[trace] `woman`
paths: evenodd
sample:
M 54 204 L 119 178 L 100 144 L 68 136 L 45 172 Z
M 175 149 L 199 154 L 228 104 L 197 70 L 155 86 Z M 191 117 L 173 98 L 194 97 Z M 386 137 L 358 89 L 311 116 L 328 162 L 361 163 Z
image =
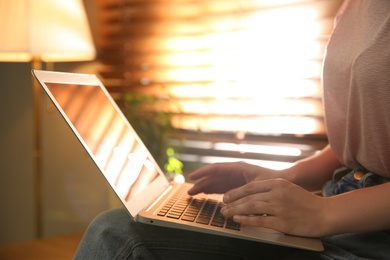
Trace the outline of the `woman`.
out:
M 195 171 L 189 178 L 199 181 L 188 193 L 192 195 L 202 192 L 209 193 L 223 193 L 226 206 L 222 211 L 224 215 L 243 225 L 259 226 L 274 229 L 287 234 L 311 237 L 323 237 L 325 252 L 312 252 L 258 243 L 144 225 L 131 220 L 123 209 L 104 213 L 92 222 L 76 254 L 76 258 L 85 259 L 134 259 L 138 258 L 153 259 L 197 259 L 201 258 L 214 259 L 250 259 L 254 258 L 273 259 L 301 259 L 305 257 L 312 259 L 387 259 L 390 254 L 390 221 L 390 55 L 390 0 L 352 0 L 344 2 L 337 17 L 337 23 L 328 45 L 324 64 L 323 79 L 325 115 L 329 140 L 329 145 L 321 153 L 296 163 L 289 169 L 278 171 L 266 169 L 243 163 L 212 164 Z M 317 196 L 308 191 L 321 188 L 324 184 L 324 196 Z

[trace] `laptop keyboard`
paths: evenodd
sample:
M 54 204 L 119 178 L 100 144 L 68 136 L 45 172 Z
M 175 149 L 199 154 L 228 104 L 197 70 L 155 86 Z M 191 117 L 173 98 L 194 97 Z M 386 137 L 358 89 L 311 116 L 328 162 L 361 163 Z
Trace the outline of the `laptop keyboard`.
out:
M 204 198 L 195 198 L 189 195 L 188 195 L 186 191 L 178 190 L 157 214 L 159 216 L 182 220 L 184 221 L 224 228 L 235 230 L 240 230 L 240 225 L 233 222 L 232 219 L 227 219 L 222 215 L 220 211 L 224 204 L 215 200 Z

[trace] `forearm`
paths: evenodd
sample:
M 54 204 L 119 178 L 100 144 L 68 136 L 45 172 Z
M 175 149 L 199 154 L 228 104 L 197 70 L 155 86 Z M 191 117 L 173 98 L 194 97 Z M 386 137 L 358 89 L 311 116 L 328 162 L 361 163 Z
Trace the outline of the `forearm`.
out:
M 297 162 L 289 169 L 285 170 L 283 174 L 285 178 L 294 183 L 308 190 L 317 190 L 321 189 L 323 185 L 326 181 L 330 179 L 334 171 L 341 166 L 340 162 L 336 158 L 328 145 L 319 153 L 315 155 Z
M 326 198 L 327 202 L 327 212 L 322 226 L 325 228 L 324 235 L 330 235 L 355 232 L 365 232 L 390 229 L 390 183 L 383 184 L 373 187 L 361 189 L 346 193 L 332 197 Z

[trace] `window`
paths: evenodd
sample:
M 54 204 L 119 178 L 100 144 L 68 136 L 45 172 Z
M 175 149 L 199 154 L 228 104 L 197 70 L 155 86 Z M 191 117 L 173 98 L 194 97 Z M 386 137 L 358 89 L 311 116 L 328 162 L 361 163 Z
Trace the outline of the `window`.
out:
M 328 37 L 332 29 L 334 16 L 342 1 L 328 0 L 209 0 L 198 1 L 188 0 L 96 0 L 99 11 L 100 30 L 99 57 L 102 63 L 101 75 L 112 94 L 117 95 L 129 91 L 154 95 L 160 98 L 155 109 L 163 109 L 172 113 L 174 125 L 180 129 L 212 131 L 225 131 L 266 134 L 272 134 L 325 135 L 325 130 L 322 118 L 321 89 L 320 78 L 322 58 Z
M 98 43 L 99 59 L 102 65 L 100 73 L 104 83 L 114 97 L 118 99 L 128 91 L 155 96 L 157 100 L 152 109 L 162 110 L 171 114 L 174 126 L 179 129 L 232 135 L 288 136 L 325 137 L 326 133 L 323 118 L 321 80 L 322 59 L 328 39 L 333 27 L 334 17 L 342 2 L 341 0 L 96 0 L 99 24 Z

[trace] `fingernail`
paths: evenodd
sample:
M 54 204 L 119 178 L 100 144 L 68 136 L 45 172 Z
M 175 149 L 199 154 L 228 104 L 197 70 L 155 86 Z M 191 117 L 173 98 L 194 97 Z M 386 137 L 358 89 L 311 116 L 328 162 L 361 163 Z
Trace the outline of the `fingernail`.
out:
M 222 207 L 221 210 L 220 210 L 223 215 L 225 215 L 226 209 L 226 207 Z
M 235 215 L 234 217 L 233 215 L 233 221 L 235 222 L 239 222 L 241 218 L 239 215 Z
M 190 188 L 187 192 L 189 195 L 193 195 L 194 194 L 193 189 L 194 191 L 194 188 Z
M 223 197 L 223 202 L 227 203 L 229 200 L 229 195 L 225 194 Z

